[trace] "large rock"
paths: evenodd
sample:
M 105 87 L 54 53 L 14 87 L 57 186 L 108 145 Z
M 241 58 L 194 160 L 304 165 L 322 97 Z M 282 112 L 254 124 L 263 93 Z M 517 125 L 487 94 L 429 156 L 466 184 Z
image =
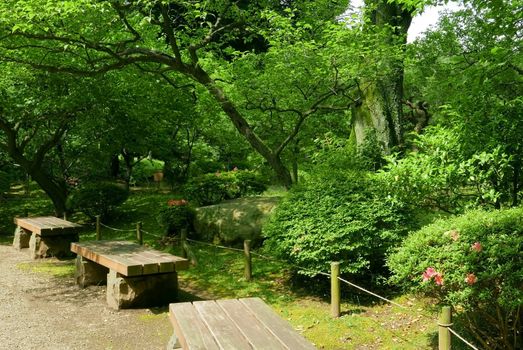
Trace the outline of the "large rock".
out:
M 263 224 L 280 200 L 280 197 L 247 197 L 223 202 L 219 204 L 197 208 L 195 213 L 194 226 L 197 235 L 202 239 L 215 242 L 236 243 L 248 239 L 254 242 L 261 240 L 261 229 Z

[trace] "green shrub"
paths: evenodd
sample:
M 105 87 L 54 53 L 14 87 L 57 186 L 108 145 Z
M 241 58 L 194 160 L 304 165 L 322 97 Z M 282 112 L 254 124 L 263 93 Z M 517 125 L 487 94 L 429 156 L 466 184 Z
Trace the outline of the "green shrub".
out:
M 129 193 L 124 187 L 117 184 L 105 182 L 101 182 L 99 183 L 90 183 L 82 185 L 71 194 L 68 199 L 68 209 L 82 212 L 91 218 L 93 218 L 97 215 L 101 215 L 103 219 L 118 206 L 122 204 L 127 200 Z
M 157 217 L 158 222 L 165 230 L 167 235 L 175 235 L 179 233 L 181 229 L 187 228 L 191 225 L 194 213 L 192 209 L 185 200 L 170 200 L 167 202 L 167 206 L 161 208 Z
M 158 172 L 163 170 L 163 162 L 158 160 L 154 160 L 144 159 L 135 165 L 133 169 L 132 176 L 132 182 L 137 184 L 141 184 L 146 183 L 152 181 L 154 173 Z
M 435 297 L 440 303 L 452 305 L 456 310 L 460 311 L 464 326 L 474 335 L 484 348 L 495 349 L 500 348 L 512 349 L 522 345 L 521 340 L 516 344 L 522 321 L 523 291 L 523 207 L 489 212 L 481 211 L 473 211 L 461 216 L 440 220 L 413 233 L 406 239 L 401 247 L 388 258 L 388 265 L 394 274 L 390 282 L 402 285 L 411 291 Z
M 260 176 L 253 172 L 245 170 L 235 170 L 230 172 L 207 174 L 193 178 L 184 186 L 184 193 L 190 200 L 195 202 L 202 206 L 215 204 L 225 200 L 238 198 L 249 195 L 253 195 L 262 193 L 267 188 Z
M 408 227 L 403 207 L 397 203 L 391 203 L 381 196 L 380 187 L 367 172 L 333 170 L 329 172 L 323 172 L 312 177 L 304 183 L 296 185 L 290 190 L 288 195 L 276 209 L 273 215 L 263 229 L 263 233 L 266 238 L 264 246 L 274 254 L 296 265 L 309 269 L 299 272 L 310 275 L 316 275 L 315 271 L 329 271 L 330 261 L 340 261 L 342 272 L 361 275 L 369 272 L 378 275 L 384 274 L 385 256 L 390 247 L 398 244 L 406 234 Z

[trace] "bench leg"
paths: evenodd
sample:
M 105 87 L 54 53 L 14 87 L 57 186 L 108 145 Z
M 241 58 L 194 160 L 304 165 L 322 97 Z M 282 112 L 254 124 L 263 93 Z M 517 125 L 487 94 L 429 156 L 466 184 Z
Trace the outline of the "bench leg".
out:
M 169 341 L 167 345 L 166 350 L 175 350 L 182 349 L 181 345 L 176 334 L 173 334 Z
M 175 301 L 177 297 L 178 281 L 176 272 L 149 275 L 133 277 L 127 277 L 120 274 L 115 271 L 110 270 L 107 276 L 107 303 L 111 308 L 116 309 L 135 307 L 146 307 L 166 305 L 171 302 Z
M 78 234 L 74 234 L 51 236 L 42 237 L 33 233 L 30 238 L 29 245 L 31 257 L 34 259 L 50 257 L 69 257 L 74 254 L 70 251 L 70 243 L 79 241 Z
M 20 250 L 23 248 L 28 248 L 31 235 L 31 232 L 27 231 L 18 225 L 15 230 L 13 242 L 13 247 L 18 250 Z
M 85 258 L 79 255 L 76 259 L 75 279 L 78 285 L 82 288 L 91 285 L 101 285 L 106 283 L 106 280 L 109 269 L 103 266 Z

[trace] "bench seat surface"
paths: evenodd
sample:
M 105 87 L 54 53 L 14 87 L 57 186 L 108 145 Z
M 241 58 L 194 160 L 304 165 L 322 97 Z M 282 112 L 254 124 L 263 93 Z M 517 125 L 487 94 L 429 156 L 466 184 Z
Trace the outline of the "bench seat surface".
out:
M 63 235 L 76 233 L 82 226 L 78 224 L 71 222 L 56 217 L 50 216 L 45 217 L 19 218 L 14 218 L 14 223 L 18 226 L 39 235 L 44 236 Z
M 170 317 L 175 333 L 183 349 L 191 350 L 198 349 L 206 349 L 210 350 L 217 349 L 243 350 L 260 349 L 275 350 L 282 349 L 301 350 L 316 349 L 312 344 L 295 331 L 289 323 L 284 320 L 259 298 L 244 298 L 240 299 L 200 301 L 170 304 Z
M 187 259 L 179 257 L 148 248 L 142 246 L 128 241 L 89 241 L 91 242 L 71 243 L 71 251 L 88 259 L 128 277 L 171 272 L 187 269 L 189 263 Z

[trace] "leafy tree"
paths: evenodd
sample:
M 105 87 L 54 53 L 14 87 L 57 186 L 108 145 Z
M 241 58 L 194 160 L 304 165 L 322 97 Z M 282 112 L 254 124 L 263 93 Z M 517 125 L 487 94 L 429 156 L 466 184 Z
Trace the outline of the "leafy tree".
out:
M 266 40 L 258 33 L 267 25 L 262 9 L 271 8 L 281 11 L 289 4 L 269 1 L 253 4 L 225 1 L 182 2 L 144 1 L 104 1 L 88 0 L 72 3 L 19 0 L 10 0 L 2 3 L 2 12 L 11 14 L 0 19 L 4 32 L 2 48 L 2 60 L 29 64 L 33 67 L 56 72 L 66 72 L 82 75 L 90 75 L 107 72 L 130 65 L 137 65 L 144 71 L 153 72 L 166 79 L 175 79 L 171 73 L 176 72 L 202 85 L 219 105 L 238 131 L 249 143 L 272 167 L 284 184 L 290 185 L 291 180 L 289 172 L 282 161 L 279 148 L 271 148 L 256 132 L 249 121 L 230 97 L 220 79 L 220 63 L 230 58 L 231 52 L 240 51 L 264 51 L 267 46 Z M 325 14 L 332 18 L 333 10 L 341 8 L 328 2 L 313 4 L 306 1 L 294 3 L 304 18 Z M 338 93 L 335 88 L 324 97 Z M 55 22 L 60 17 L 60 23 Z

